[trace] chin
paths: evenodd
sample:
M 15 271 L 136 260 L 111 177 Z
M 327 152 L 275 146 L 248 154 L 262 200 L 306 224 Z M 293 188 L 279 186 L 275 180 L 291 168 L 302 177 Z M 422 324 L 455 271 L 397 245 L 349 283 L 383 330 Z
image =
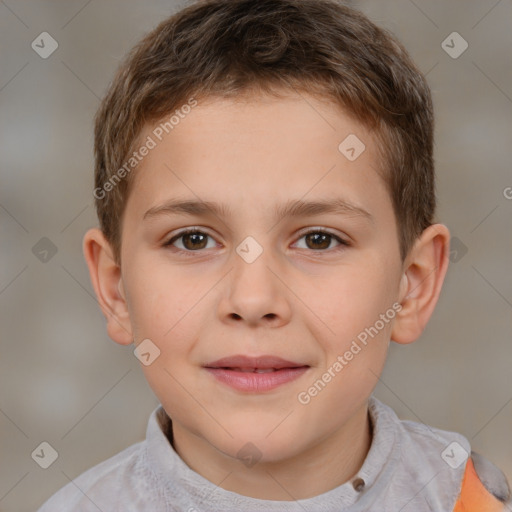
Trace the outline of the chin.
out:
M 240 460 L 248 466 L 255 463 L 276 463 L 296 456 L 301 450 L 301 446 L 297 443 L 297 439 L 303 440 L 304 433 L 299 432 L 281 425 L 276 428 L 279 422 L 274 422 L 272 427 L 268 427 L 267 424 L 257 424 L 256 419 L 254 422 L 243 429 L 238 430 L 243 435 L 236 435 L 234 430 L 227 429 L 233 433 L 233 439 L 223 435 L 222 440 L 216 440 L 210 439 L 210 442 L 219 450 L 229 456 Z

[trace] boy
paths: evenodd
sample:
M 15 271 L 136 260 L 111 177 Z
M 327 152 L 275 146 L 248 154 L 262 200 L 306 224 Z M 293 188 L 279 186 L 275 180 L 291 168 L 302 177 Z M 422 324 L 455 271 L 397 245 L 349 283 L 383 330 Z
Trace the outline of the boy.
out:
M 84 237 L 84 254 L 111 339 L 123 345 L 133 344 L 147 379 L 162 405 L 149 418 L 146 439 L 84 473 L 51 498 L 39 511 L 299 511 L 505 511 L 511 492 L 501 471 L 472 450 L 465 436 L 401 419 L 371 394 L 384 365 L 390 341 L 406 345 L 419 338 L 437 302 L 448 266 L 449 230 L 434 220 L 433 117 L 429 88 L 400 43 L 361 14 L 330 0 L 210 0 L 193 4 L 159 25 L 134 49 L 120 69 L 97 115 L 95 133 L 95 198 L 101 229 L 90 229 Z

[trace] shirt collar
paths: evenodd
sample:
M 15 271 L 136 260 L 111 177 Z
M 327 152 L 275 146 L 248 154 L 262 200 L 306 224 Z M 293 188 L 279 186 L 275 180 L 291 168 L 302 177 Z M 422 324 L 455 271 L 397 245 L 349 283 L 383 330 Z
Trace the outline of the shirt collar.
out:
M 146 435 L 147 459 L 150 468 L 169 497 L 170 502 L 184 504 L 186 510 L 208 510 L 212 512 L 225 512 L 231 510 L 258 512 L 299 512 L 318 510 L 325 512 L 337 512 L 341 508 L 356 512 L 367 510 L 389 482 L 398 462 L 400 451 L 400 438 L 397 434 L 399 420 L 392 409 L 370 395 L 368 402 L 369 417 L 372 424 L 372 440 L 368 454 L 357 474 L 349 481 L 327 492 L 311 498 L 295 501 L 279 501 L 256 499 L 225 490 L 206 479 L 188 467 L 171 445 L 166 433 L 172 433 L 172 422 L 161 405 L 152 412 L 148 423 Z M 357 483 L 361 484 L 361 479 L 365 483 L 356 490 Z

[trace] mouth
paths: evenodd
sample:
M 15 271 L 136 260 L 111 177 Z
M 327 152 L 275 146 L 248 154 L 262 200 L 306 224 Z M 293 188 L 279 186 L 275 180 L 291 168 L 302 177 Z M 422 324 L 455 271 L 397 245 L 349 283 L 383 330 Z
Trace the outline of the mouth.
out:
M 238 391 L 251 392 L 258 392 L 269 391 L 292 381 L 304 374 L 311 367 L 306 364 L 285 360 L 276 356 L 272 356 L 268 355 L 256 357 L 251 357 L 240 355 L 223 358 L 205 365 L 204 368 L 219 381 L 228 386 Z
M 240 372 L 255 373 L 268 373 L 278 371 L 282 370 L 281 369 L 273 368 L 255 368 L 247 367 L 249 368 L 233 367 L 222 367 L 216 369 L 222 369 Z

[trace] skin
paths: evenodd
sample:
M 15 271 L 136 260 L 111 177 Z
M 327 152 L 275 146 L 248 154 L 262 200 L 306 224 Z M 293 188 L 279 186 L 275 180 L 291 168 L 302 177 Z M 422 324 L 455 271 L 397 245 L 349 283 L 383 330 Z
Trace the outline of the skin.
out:
M 372 434 L 366 405 L 383 369 L 390 341 L 407 345 L 419 337 L 434 310 L 448 266 L 449 232 L 446 226 L 437 223 L 423 231 L 403 263 L 400 259 L 397 228 L 390 198 L 377 171 L 381 163 L 372 134 L 339 107 L 304 94 L 289 93 L 281 99 L 258 95 L 245 98 L 202 100 L 144 159 L 137 169 L 123 217 L 121 267 L 115 264 L 111 247 L 97 227 L 88 231 L 84 238 L 84 252 L 98 300 L 106 319 L 110 338 L 126 345 L 149 338 L 161 352 L 150 366 L 141 366 L 149 383 L 173 422 L 174 448 L 193 470 L 224 489 L 260 499 L 287 500 L 310 498 L 335 488 L 355 476 L 370 449 Z M 215 379 L 201 365 L 234 354 L 259 355 L 270 354 L 311 366 L 303 376 L 278 388 L 258 394 L 235 391 Z M 347 351 L 357 335 L 373 324 L 397 302 L 402 309 L 306 406 L 296 399 Z M 337 197 L 365 209 L 373 219 L 351 213 L 332 213 L 275 219 L 272 209 L 294 199 L 310 201 Z M 175 198 L 219 202 L 230 208 L 232 215 L 159 214 L 143 220 L 144 212 Z M 349 161 L 337 147 L 350 134 L 355 134 L 367 147 L 355 161 Z M 254 262 L 248 264 L 235 250 L 247 236 L 253 237 L 264 250 Z M 248 441 L 257 447 L 262 458 L 248 468 L 236 455 Z M 188 226 L 210 235 L 199 242 L 182 237 L 169 246 L 163 245 Z M 320 227 L 334 234 L 322 242 L 303 235 Z M 150 135 L 154 126 L 146 126 L 140 141 Z M 340 245 L 335 236 L 350 242 L 349 246 Z

